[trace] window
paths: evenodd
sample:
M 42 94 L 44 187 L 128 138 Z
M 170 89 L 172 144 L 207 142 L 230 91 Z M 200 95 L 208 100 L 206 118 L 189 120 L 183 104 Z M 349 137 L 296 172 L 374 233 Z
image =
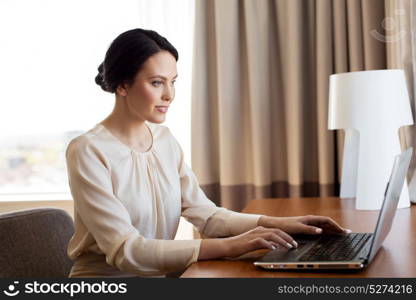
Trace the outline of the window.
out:
M 111 112 L 114 102 L 114 95 L 102 91 L 94 81 L 98 66 L 102 61 L 109 44 L 119 34 L 127 30 L 139 27 L 155 30 L 167 38 L 179 51 L 178 71 L 179 77 L 176 84 L 176 97 L 165 123 L 172 131 L 183 147 L 187 162 L 190 163 L 190 116 L 191 76 L 194 6 L 193 0 L 172 1 L 168 0 L 126 0 L 120 1 L 84 0 L 1 0 L 0 5 L 0 80 L 2 84 L 0 118 L 0 201 L 14 199 L 22 200 L 35 199 L 37 194 L 43 200 L 70 199 L 65 162 L 65 148 L 72 138 L 93 127 Z

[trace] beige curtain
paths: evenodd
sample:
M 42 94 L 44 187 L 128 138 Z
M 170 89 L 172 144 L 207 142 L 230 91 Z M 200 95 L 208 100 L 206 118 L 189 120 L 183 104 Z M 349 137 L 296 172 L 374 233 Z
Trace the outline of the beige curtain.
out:
M 416 103 L 415 90 L 416 52 L 416 32 L 414 28 L 416 28 L 416 0 L 386 0 L 386 20 L 385 24 L 386 30 L 387 60 L 388 64 L 388 68 L 400 68 L 405 70 L 413 116 L 415 119 L 415 109 Z M 408 126 L 400 128 L 400 135 L 402 148 L 406 148 L 412 146 L 416 149 L 416 131 L 415 126 Z M 414 156 L 410 167 L 408 179 L 409 185 L 409 193 L 411 201 L 416 202 L 416 164 Z
M 327 130 L 327 112 L 329 75 L 341 72 L 387 68 L 386 43 L 371 36 L 372 29 L 385 35 L 382 21 L 386 16 L 384 1 L 374 0 L 197 0 L 196 5 L 192 116 L 192 166 L 206 194 L 218 204 L 234 210 L 241 210 L 250 199 L 263 197 L 329 196 L 338 194 L 340 167 L 343 142 L 343 134 Z

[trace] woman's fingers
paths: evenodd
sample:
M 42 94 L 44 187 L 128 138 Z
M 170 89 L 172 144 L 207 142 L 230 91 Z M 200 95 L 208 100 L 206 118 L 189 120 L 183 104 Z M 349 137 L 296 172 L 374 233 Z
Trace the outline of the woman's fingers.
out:
M 310 227 L 319 228 L 327 233 L 350 233 L 351 231 L 340 226 L 336 221 L 331 218 L 323 216 L 306 216 L 305 219 L 304 223 L 305 225 L 309 225 Z
M 298 223 L 300 224 L 297 224 L 296 233 L 301 234 L 314 235 L 321 234 L 323 230 L 319 227 L 311 226 L 313 225 L 307 225 L 302 223 Z
M 266 239 L 259 237 L 258 237 L 254 239 L 253 238 L 252 243 L 254 247 L 253 250 L 260 249 L 269 249 L 274 250 L 275 248 L 274 244 L 271 242 L 266 240 Z
M 309 215 L 308 216 L 288 218 L 285 222 L 280 221 L 280 226 L 286 231 L 276 228 L 278 224 L 274 228 L 270 227 L 265 227 L 259 226 L 244 234 L 244 241 L 245 247 L 251 248 L 246 250 L 250 251 L 260 249 L 274 249 L 279 246 L 283 246 L 287 249 L 296 248 L 299 244 L 286 232 L 294 233 L 309 234 L 314 235 L 324 233 L 348 233 L 352 231 L 342 228 L 336 221 L 329 217 Z
M 289 248 L 291 248 L 290 246 L 291 246 L 296 248 L 298 245 L 296 241 L 287 233 L 279 229 L 273 229 L 274 232 L 282 238 L 290 245 Z
M 259 234 L 257 236 L 273 244 L 277 244 L 289 249 L 296 247 L 297 245 L 291 237 L 284 233 L 280 231 L 273 229 L 269 230 Z
M 267 228 L 260 226 L 258 227 L 256 227 L 254 232 L 259 233 L 264 233 L 271 232 L 279 236 L 286 241 L 284 242 L 287 243 L 291 245 L 293 247 L 298 247 L 298 244 L 289 234 L 282 230 L 277 228 Z

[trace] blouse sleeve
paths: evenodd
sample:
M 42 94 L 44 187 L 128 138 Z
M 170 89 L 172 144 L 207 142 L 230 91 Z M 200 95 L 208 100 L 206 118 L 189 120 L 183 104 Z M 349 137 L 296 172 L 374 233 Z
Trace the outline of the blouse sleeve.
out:
M 138 230 L 133 226 L 128 212 L 122 203 L 114 196 L 110 174 L 111 168 L 105 156 L 93 145 L 85 139 L 77 139 L 77 142 L 72 142 L 68 147 L 66 154 L 70 188 L 74 200 L 76 212 L 89 232 L 95 240 L 99 249 L 105 254 L 107 264 L 126 272 L 133 273 L 143 276 L 156 276 L 183 269 L 197 260 L 199 254 L 200 240 L 166 240 L 148 239 L 142 236 Z M 82 249 L 75 247 L 69 253 L 70 257 L 79 255 Z
M 182 195 L 182 216 L 194 225 L 195 225 L 199 232 L 209 237 L 222 237 L 238 235 L 251 229 L 257 226 L 258 220 L 262 215 L 248 214 L 235 212 L 227 209 L 218 207 L 210 200 L 206 196 L 200 187 L 195 175 L 191 169 L 187 165 L 184 160 L 184 155 L 179 143 L 175 141 L 178 150 L 179 162 L 179 170 Z

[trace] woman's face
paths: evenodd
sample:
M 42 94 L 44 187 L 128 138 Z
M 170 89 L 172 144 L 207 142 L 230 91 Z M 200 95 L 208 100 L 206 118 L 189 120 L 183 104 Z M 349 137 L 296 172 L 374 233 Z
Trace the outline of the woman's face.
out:
M 177 74 L 176 61 L 173 55 L 166 51 L 161 51 L 147 59 L 136 76 L 133 83 L 122 88 L 117 89 L 118 94 L 124 96 L 130 117 L 137 119 L 154 123 L 161 123 L 165 121 L 166 114 L 169 106 L 173 100 L 175 95 L 175 89 L 174 85 Z

